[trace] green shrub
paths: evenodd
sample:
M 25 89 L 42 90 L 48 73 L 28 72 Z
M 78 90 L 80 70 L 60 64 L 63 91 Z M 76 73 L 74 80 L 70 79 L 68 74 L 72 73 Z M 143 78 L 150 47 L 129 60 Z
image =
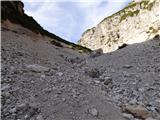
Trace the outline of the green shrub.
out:
M 150 34 L 151 33 L 157 33 L 159 31 L 153 27 L 149 27 Z
M 140 10 L 135 10 L 137 11 L 128 11 L 128 13 L 126 13 L 121 17 L 120 22 L 124 20 L 128 17 L 133 17 L 134 15 L 138 15 L 139 11 Z

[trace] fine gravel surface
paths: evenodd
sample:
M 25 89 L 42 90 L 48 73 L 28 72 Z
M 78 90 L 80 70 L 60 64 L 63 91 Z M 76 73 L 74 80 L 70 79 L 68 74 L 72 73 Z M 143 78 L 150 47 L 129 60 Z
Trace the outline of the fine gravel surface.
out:
M 79 53 L 71 49 L 66 48 L 56 47 L 48 43 L 47 37 L 39 37 L 37 41 L 34 41 L 32 37 L 26 34 L 21 34 L 17 32 L 14 32 L 8 29 L 2 29 L 2 40 L 1 53 L 2 57 L 1 84 L 1 116 L 2 120 L 160 120 L 160 42 L 159 38 L 146 42 L 138 44 L 130 45 L 124 48 L 111 53 L 94 55 Z

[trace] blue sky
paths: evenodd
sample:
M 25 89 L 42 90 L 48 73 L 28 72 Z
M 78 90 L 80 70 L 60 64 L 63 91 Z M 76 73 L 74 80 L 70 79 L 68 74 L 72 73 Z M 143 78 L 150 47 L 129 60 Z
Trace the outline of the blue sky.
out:
M 32 16 L 40 23 L 43 28 L 67 40 L 75 43 L 79 40 L 81 36 L 84 31 L 95 26 L 102 20 L 106 17 L 120 10 L 125 7 L 128 3 L 132 1 L 133 0 L 44 0 L 21 0 L 23 1 L 25 6 L 24 7 L 25 11 L 28 15 Z

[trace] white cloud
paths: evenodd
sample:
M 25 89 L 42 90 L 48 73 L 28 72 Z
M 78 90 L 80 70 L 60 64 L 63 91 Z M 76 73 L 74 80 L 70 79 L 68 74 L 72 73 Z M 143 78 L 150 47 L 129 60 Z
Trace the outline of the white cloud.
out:
M 27 14 L 32 16 L 46 29 L 53 33 L 58 35 L 63 38 L 71 41 L 74 42 L 79 39 L 80 35 L 83 32 L 87 29 L 96 25 L 102 20 L 109 15 L 110 15 L 121 9 L 125 5 L 127 1 L 131 1 L 129 0 L 114 0 L 114 3 L 113 0 L 76 0 L 78 1 L 72 0 L 45 0 L 45 3 L 44 0 L 23 0 L 24 4 L 26 3 L 25 9 Z M 80 14 L 84 17 L 80 17 L 77 22 L 76 16 L 78 16 L 77 14 Z M 65 5 L 61 6 L 61 4 L 65 3 Z M 75 32 L 76 30 L 78 34 L 74 34 Z M 73 40 L 73 38 L 75 39 L 77 40 Z
M 124 7 L 124 6 L 127 1 L 128 0 L 108 0 L 103 4 L 105 5 L 100 6 L 102 2 L 91 2 L 91 4 L 87 5 L 87 6 L 83 4 L 79 5 L 84 8 L 82 9 L 85 9 L 84 12 L 86 18 L 84 19 L 86 19 L 85 22 L 86 20 L 85 26 L 91 27 L 95 26 L 106 17 L 116 12 Z
M 68 40 L 71 38 L 71 34 L 73 30 L 74 25 L 74 21 L 73 16 L 69 13 L 65 12 L 63 8 L 58 7 L 58 3 L 56 2 L 49 2 L 49 0 L 46 3 L 46 1 L 42 4 L 38 3 L 40 2 L 34 3 L 36 2 L 31 2 L 32 6 L 32 7 L 36 7 L 36 5 L 40 5 L 42 6 L 38 9 L 34 11 L 32 10 L 28 10 L 25 12 L 29 15 L 33 16 L 43 27 L 51 32 L 55 33 L 55 34 L 64 36 L 65 34 L 65 39 L 69 39 Z M 29 4 L 31 3 L 26 3 Z

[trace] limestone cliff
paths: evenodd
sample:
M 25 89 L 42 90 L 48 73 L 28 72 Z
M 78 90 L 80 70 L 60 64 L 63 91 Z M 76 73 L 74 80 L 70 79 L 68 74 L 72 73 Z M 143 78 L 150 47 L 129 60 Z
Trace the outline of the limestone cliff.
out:
M 83 34 L 79 42 L 80 45 L 87 47 L 93 50 L 100 49 L 102 49 L 104 53 L 109 52 L 116 50 L 121 46 L 124 44 L 129 44 L 142 42 L 150 39 L 154 37 L 155 35 L 160 34 L 160 0 L 150 0 L 146 1 L 140 0 L 138 1 L 134 1 L 132 2 L 126 7 L 122 10 L 106 18 L 100 22 L 97 26 L 90 29 L 83 33 Z

